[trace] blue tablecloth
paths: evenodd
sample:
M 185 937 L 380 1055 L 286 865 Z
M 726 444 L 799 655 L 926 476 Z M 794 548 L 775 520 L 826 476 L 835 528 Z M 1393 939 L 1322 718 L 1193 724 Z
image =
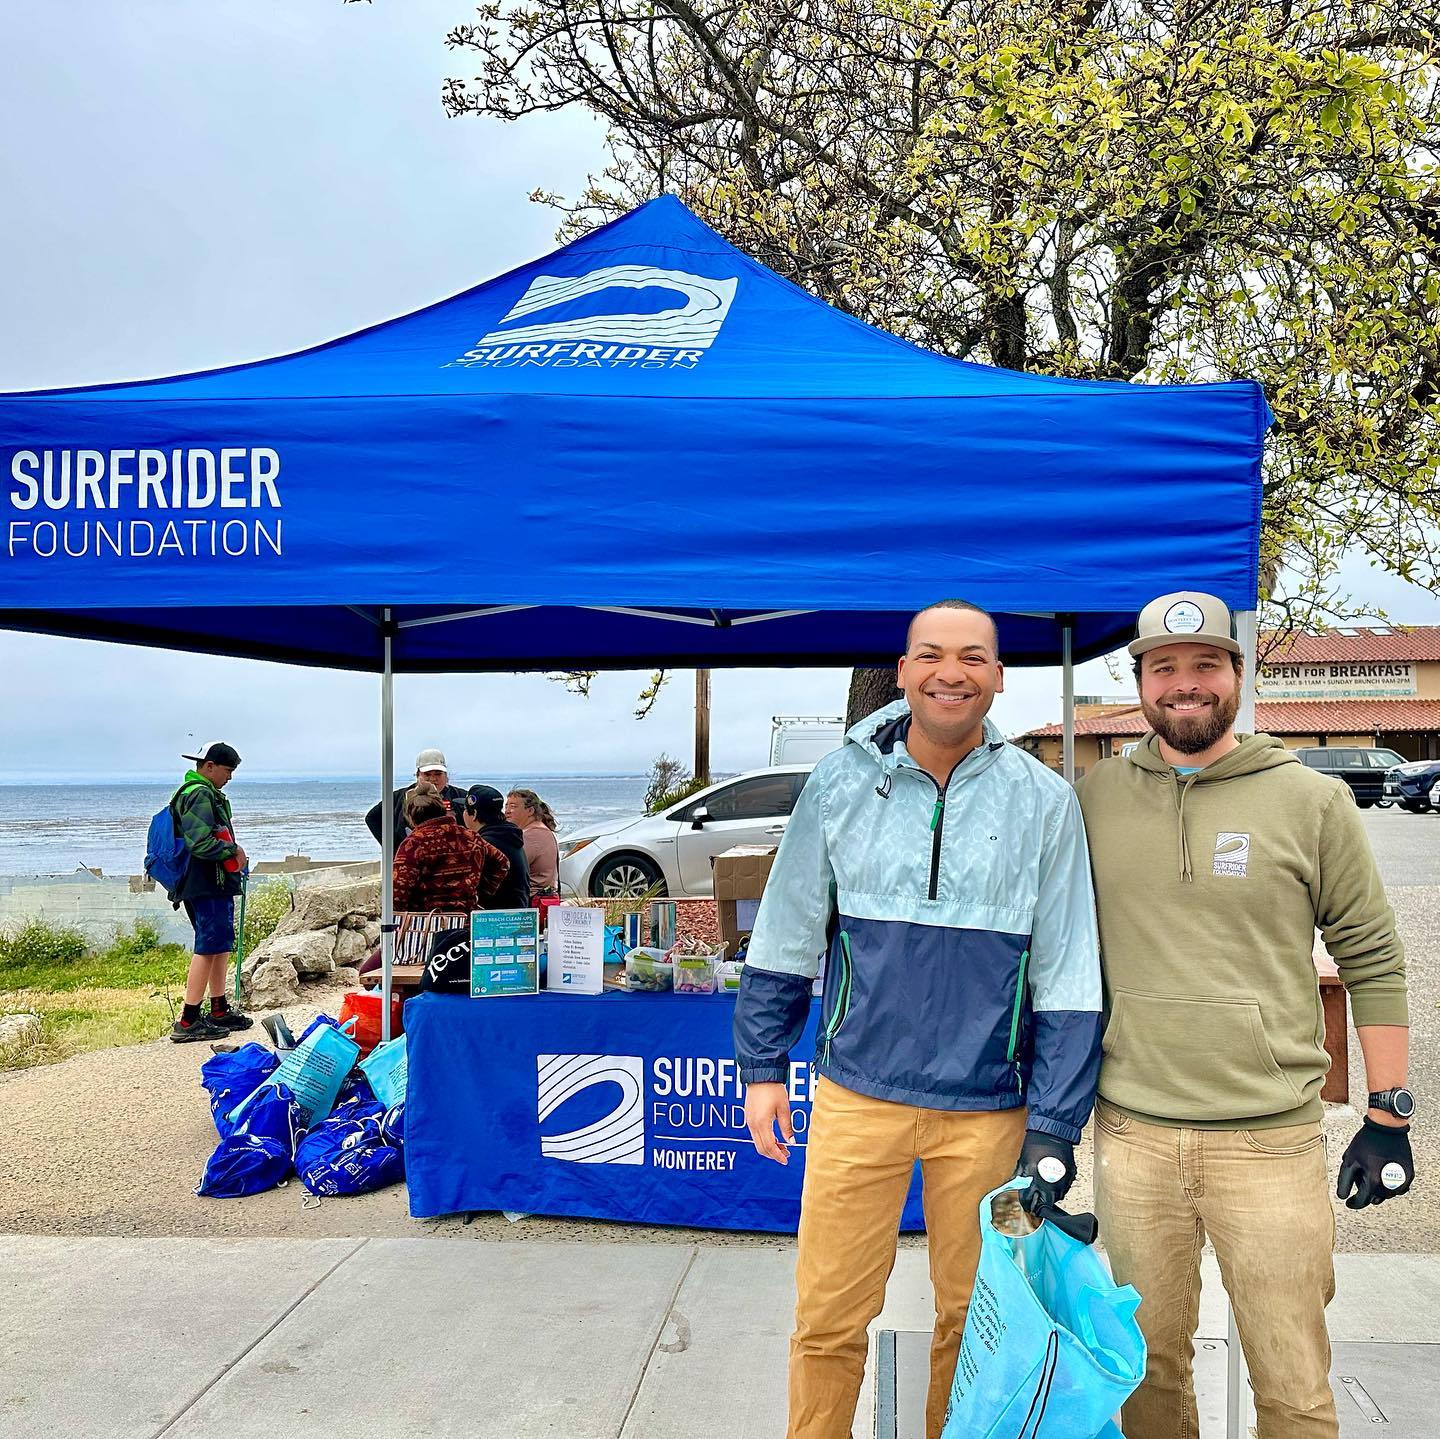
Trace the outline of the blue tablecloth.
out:
M 732 1041 L 733 996 L 630 995 L 576 996 L 548 994 L 488 1000 L 425 994 L 408 1001 L 404 1012 L 408 1054 L 405 1162 L 412 1216 L 502 1210 L 557 1216 L 583 1216 L 644 1223 L 787 1232 L 797 1229 L 813 1071 L 808 1061 L 791 1064 L 791 1094 L 796 1140 L 787 1167 L 759 1157 L 748 1136 Z M 906 1204 L 902 1228 L 922 1229 L 918 1172 Z M 796 1054 L 813 1054 L 816 1006 Z

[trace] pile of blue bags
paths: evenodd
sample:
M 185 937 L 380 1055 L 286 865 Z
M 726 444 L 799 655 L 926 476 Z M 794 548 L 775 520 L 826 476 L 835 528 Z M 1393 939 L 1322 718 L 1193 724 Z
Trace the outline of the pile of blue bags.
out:
M 404 1095 L 388 1078 L 395 1067 L 396 1048 L 403 1055 L 403 1037 L 382 1048 L 390 1051 L 385 1079 L 378 1085 L 390 1104 L 381 1103 L 365 1073 L 355 1065 L 359 1047 L 327 1016 L 319 1016 L 292 1049 L 281 1054 L 252 1042 L 233 1052 L 213 1055 L 201 1068 L 201 1082 L 207 1093 L 219 1141 L 196 1190 L 198 1196 L 220 1198 L 242 1197 L 276 1188 L 296 1173 L 309 1194 L 328 1197 L 367 1193 L 403 1180 Z

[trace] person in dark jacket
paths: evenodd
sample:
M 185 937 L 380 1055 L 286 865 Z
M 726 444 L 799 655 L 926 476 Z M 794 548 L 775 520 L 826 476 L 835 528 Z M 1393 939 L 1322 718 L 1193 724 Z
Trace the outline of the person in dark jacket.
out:
M 396 911 L 469 911 L 478 907 L 493 907 L 494 897 L 509 873 L 509 861 L 503 853 L 456 822 L 449 804 L 434 786 L 421 781 L 406 801 L 407 819 L 412 831 L 395 852 L 393 875 L 393 900 Z
M 447 760 L 440 749 L 424 749 L 416 756 L 415 781 L 394 790 L 391 799 L 394 822 L 394 843 L 397 847 L 410 831 L 411 826 L 406 821 L 404 806 L 406 797 L 418 782 L 423 781 L 433 785 L 451 805 L 458 820 L 466 791 L 449 783 Z M 382 804 L 377 802 L 365 815 L 365 824 L 378 844 L 382 842 Z
M 172 1027 L 171 1038 L 176 1042 L 223 1039 L 235 1031 L 251 1027 L 251 1018 L 229 1008 L 227 996 L 228 967 L 235 940 L 234 896 L 240 893 L 249 858 L 234 837 L 231 806 L 222 792 L 241 762 L 238 752 L 229 744 L 217 741 L 204 744 L 196 754 L 181 756 L 193 763 L 170 805 L 188 856 L 187 867 L 173 898 L 183 906 L 195 932 L 194 949 L 187 976 L 182 1014 Z M 207 987 L 210 997 L 210 1015 L 201 1013 Z
M 499 790 L 487 785 L 474 785 L 468 790 L 463 815 L 466 828 L 503 853 L 510 862 L 508 877 L 485 907 L 496 909 L 528 908 L 531 903 L 531 886 L 523 830 L 503 816 L 504 799 Z

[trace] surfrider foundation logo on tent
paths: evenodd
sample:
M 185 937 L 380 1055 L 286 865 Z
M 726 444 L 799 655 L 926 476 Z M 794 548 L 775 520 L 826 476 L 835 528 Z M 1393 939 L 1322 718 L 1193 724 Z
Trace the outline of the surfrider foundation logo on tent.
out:
M 1219 832 L 1216 837 L 1212 873 L 1215 877 L 1247 877 L 1251 838 L 1248 833 L 1234 832 Z
M 445 366 L 492 368 L 694 368 L 719 333 L 734 300 L 739 277 L 720 279 L 643 265 L 615 265 L 576 276 L 537 276 L 507 314 L 470 350 Z M 684 304 L 653 312 L 634 312 L 628 293 L 651 289 L 674 291 L 683 297 Z M 610 308 L 579 317 L 544 319 L 546 312 L 601 294 Z
M 537 1058 L 537 1116 L 541 1124 L 565 1102 L 591 1087 L 606 1083 L 619 1084 L 620 1097 L 613 1109 L 599 1120 L 565 1133 L 541 1136 L 541 1154 L 546 1157 L 591 1164 L 644 1164 L 645 1154 L 643 1063 L 637 1056 L 539 1054 Z

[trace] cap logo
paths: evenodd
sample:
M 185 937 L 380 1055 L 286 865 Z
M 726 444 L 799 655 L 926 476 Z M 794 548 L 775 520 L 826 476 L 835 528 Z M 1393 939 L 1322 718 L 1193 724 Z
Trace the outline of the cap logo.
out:
M 1185 634 L 1199 632 L 1204 627 L 1204 615 L 1199 606 L 1189 600 L 1176 602 L 1166 610 L 1162 621 L 1165 631 L 1174 634 Z

